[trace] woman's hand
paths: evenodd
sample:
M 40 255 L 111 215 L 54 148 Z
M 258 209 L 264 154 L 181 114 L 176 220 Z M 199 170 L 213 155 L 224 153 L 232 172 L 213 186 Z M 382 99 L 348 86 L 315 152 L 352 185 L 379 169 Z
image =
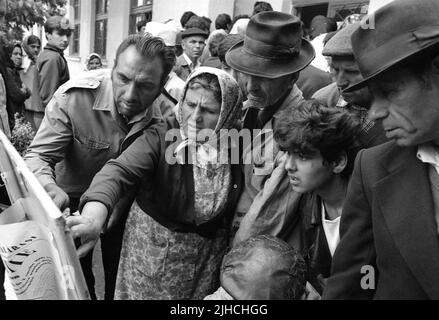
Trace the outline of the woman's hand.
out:
M 77 249 L 77 253 L 80 258 L 84 257 L 87 253 L 93 249 L 99 238 L 100 234 L 104 227 L 108 213 L 107 207 L 103 204 L 99 202 L 87 202 L 79 216 L 71 216 L 66 219 L 67 225 L 71 230 L 73 238 L 81 238 L 81 246 Z

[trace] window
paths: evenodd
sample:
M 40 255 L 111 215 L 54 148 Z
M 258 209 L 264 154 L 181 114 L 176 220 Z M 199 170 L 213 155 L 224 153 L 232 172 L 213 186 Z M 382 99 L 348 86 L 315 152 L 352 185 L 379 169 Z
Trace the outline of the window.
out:
M 106 55 L 107 35 L 108 10 L 109 4 L 109 0 L 96 0 L 96 12 L 95 35 L 95 43 L 94 52 L 99 53 L 104 59 Z
M 74 32 L 73 30 L 72 36 L 70 40 L 70 47 L 69 51 L 70 55 L 74 56 L 75 55 L 79 55 L 80 47 L 80 17 L 81 19 L 80 12 L 80 0 L 73 0 L 72 2 L 73 12 Z
M 331 6 L 329 10 L 329 14 L 327 14 L 331 17 L 334 17 L 337 22 L 341 22 L 347 17 L 354 14 L 357 14 L 361 16 L 366 15 L 369 2 L 370 1 L 358 1 L 355 3 L 336 5 Z
M 137 33 L 137 29 L 136 27 L 137 23 L 143 20 L 147 21 L 148 22 L 152 20 L 152 5 L 153 1 L 151 0 L 131 0 L 131 8 L 130 17 L 129 34 L 133 34 Z

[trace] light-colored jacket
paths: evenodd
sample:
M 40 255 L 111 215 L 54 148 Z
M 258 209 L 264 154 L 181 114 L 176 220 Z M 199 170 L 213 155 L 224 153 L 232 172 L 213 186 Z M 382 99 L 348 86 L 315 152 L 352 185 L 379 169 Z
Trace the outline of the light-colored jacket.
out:
M 114 101 L 110 70 L 101 69 L 84 73 L 60 87 L 47 107 L 45 113 L 45 117 L 38 132 L 25 157 L 26 163 L 35 174 L 43 186 L 55 182 L 71 197 L 80 197 L 88 187 L 94 176 L 108 160 L 116 157 L 141 134 L 146 127 L 163 120 L 159 109 L 165 105 L 169 108 L 173 108 L 173 103 L 161 94 L 148 109 L 144 117 L 133 124 L 130 131 L 126 122 L 118 113 Z

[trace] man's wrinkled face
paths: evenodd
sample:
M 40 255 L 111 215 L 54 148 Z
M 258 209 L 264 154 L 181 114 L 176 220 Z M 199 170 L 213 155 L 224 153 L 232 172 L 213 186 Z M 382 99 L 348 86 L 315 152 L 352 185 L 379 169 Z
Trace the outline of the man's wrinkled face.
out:
M 346 93 L 342 91 L 350 86 L 355 84 L 363 80 L 363 78 L 361 74 L 357 64 L 353 56 L 351 57 L 332 57 L 331 62 L 331 68 L 336 81 L 338 87 L 341 93 L 343 98 L 346 102 L 356 104 L 362 107 L 369 108 L 371 100 L 371 95 L 369 89 L 366 87 L 361 89 L 357 91 Z
M 118 111 L 128 119 L 145 112 L 152 104 L 155 99 L 159 96 L 162 88 L 162 83 L 163 69 L 161 60 L 159 58 L 147 59 L 140 54 L 134 46 L 130 46 L 118 56 L 117 64 L 113 70 L 112 75 L 114 98 Z
M 202 36 L 191 36 L 184 38 L 182 41 L 182 47 L 185 54 L 191 59 L 198 59 L 202 54 L 206 44 L 205 43 L 205 38 Z
M 422 79 L 420 75 L 416 75 L 408 69 L 400 69 L 386 72 L 381 76 L 370 82 L 370 88 L 373 95 L 373 100 L 369 115 L 372 120 L 382 120 L 382 124 L 388 139 L 393 139 L 400 146 L 413 146 L 432 141 L 439 145 L 439 86 L 430 78 Z
M 46 33 L 48 42 L 50 45 L 54 46 L 60 50 L 63 51 L 68 47 L 71 35 L 71 31 L 63 31 L 55 30 L 51 33 Z
M 255 107 L 259 109 L 263 109 L 274 104 L 285 95 L 287 91 L 291 89 L 295 78 L 291 75 L 287 75 L 279 78 L 272 79 L 255 76 L 242 73 L 243 77 L 243 81 L 246 83 L 247 99 L 247 103 L 251 107 Z

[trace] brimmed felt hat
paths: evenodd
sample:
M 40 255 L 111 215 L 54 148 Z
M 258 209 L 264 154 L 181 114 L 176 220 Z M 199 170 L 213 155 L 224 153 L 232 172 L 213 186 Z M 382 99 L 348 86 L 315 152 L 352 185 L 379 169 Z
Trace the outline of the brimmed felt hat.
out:
M 189 28 L 181 32 L 181 38 L 183 39 L 190 36 L 202 36 L 206 38 L 207 40 L 209 33 L 201 29 L 197 28 Z
M 413 56 L 429 49 L 433 46 L 439 44 L 439 0 L 398 0 L 392 2 L 376 11 L 373 16 L 369 16 L 353 34 L 351 40 L 352 40 L 353 52 L 364 80 L 346 89 L 346 92 L 354 91 L 366 86 L 368 82 L 397 64 L 403 62 Z
M 247 27 L 246 34 L 244 40 L 232 47 L 226 55 L 226 62 L 232 68 L 247 74 L 268 78 L 276 78 L 300 71 L 310 64 L 315 57 L 315 52 L 312 46 L 307 40 L 303 39 L 302 23 L 298 17 L 280 12 L 272 11 L 270 12 L 262 12 L 252 17 Z

